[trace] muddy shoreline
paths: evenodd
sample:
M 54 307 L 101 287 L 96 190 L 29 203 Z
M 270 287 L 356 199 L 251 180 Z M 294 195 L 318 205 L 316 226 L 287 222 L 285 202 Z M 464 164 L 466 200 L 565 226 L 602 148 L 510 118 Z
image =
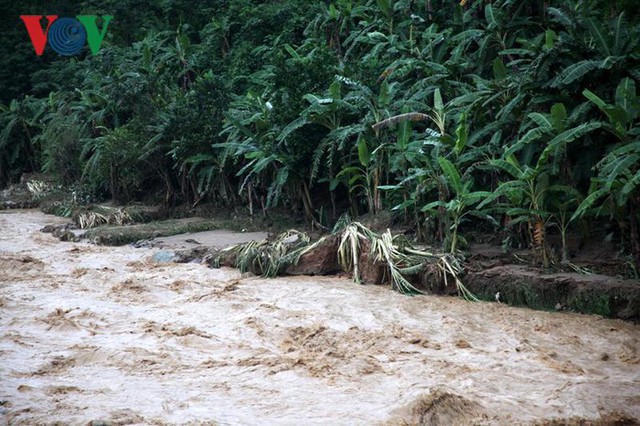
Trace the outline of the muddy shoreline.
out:
M 233 269 L 211 269 L 199 264 L 152 263 L 154 249 L 98 246 L 85 243 L 62 242 L 38 229 L 62 220 L 33 211 L 14 211 L 0 213 L 0 369 L 0 420 L 10 424 L 85 424 L 96 420 L 111 424 L 251 424 L 257 419 L 266 424 L 624 424 L 633 424 L 640 416 L 640 327 L 629 323 L 576 314 L 533 311 L 492 303 L 471 303 L 449 297 L 428 296 L 406 297 L 381 286 L 356 286 L 346 277 L 284 277 L 273 279 L 243 276 Z
M 595 236 L 593 241 L 581 242 L 570 240 L 567 245 L 572 253 L 572 264 L 563 266 L 557 262 L 550 268 L 544 269 L 535 265 L 531 250 L 513 248 L 506 250 L 495 242 L 483 242 L 491 236 L 478 234 L 467 249 L 461 277 L 470 292 L 483 300 L 547 311 L 568 311 L 621 319 L 636 323 L 640 323 L 640 282 L 637 271 L 611 241 L 607 242 Z M 305 228 L 305 224 L 288 215 L 272 211 L 267 215 L 250 216 L 239 211 L 206 205 L 190 208 L 184 206 L 173 209 L 161 206 L 139 205 L 124 207 L 105 205 L 77 206 L 68 221 L 59 221 L 52 233 L 63 241 L 78 241 L 82 239 L 101 245 L 114 246 L 133 244 L 138 247 L 154 247 L 169 250 L 159 258 L 182 262 L 191 261 L 233 267 L 237 266 L 234 258 L 225 256 L 217 262 L 211 262 L 224 247 L 272 236 L 292 227 Z M 342 271 L 333 246 L 305 256 L 300 265 L 295 265 L 282 273 L 289 275 L 340 275 Z M 36 205 L 46 212 L 53 212 L 60 194 L 53 194 L 36 202 L 24 184 L 11 186 L 0 194 L 0 209 Z M 428 294 L 457 295 L 457 288 L 428 272 L 405 277 L 418 289 Z M 93 215 L 104 218 L 109 217 L 114 213 L 123 213 L 128 222 L 116 225 L 110 223 L 88 229 L 79 229 L 78 225 Z M 378 233 L 394 226 L 391 215 L 385 213 L 360 219 Z M 363 281 L 368 284 L 387 284 L 378 265 L 371 265 L 364 270 Z M 558 242 L 550 235 L 550 246 L 557 248 Z M 407 230 L 400 228 L 393 230 L 396 236 Z M 316 230 L 311 239 L 318 239 L 321 235 Z M 438 251 L 437 247 L 428 250 Z

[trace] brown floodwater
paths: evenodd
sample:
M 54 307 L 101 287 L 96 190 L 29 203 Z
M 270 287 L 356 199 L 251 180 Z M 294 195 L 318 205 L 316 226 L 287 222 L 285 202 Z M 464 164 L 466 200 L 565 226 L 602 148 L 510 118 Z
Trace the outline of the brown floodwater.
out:
M 244 276 L 231 269 L 210 269 L 198 264 L 154 264 L 149 259 L 156 250 L 62 242 L 38 229 L 63 220 L 34 211 L 0 211 L 0 424 L 86 424 L 94 419 L 119 424 L 328 424 L 529 424 L 557 418 L 640 418 L 640 326 L 593 316 L 512 308 L 496 303 L 472 303 L 449 297 L 424 296 L 406 297 L 381 286 L 358 286 L 345 277 L 285 277 L 274 279 Z

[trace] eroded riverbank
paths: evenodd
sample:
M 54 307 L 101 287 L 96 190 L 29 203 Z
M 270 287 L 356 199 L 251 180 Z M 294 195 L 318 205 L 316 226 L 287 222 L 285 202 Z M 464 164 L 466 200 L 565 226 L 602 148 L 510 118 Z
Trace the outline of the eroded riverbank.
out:
M 2 417 L 11 424 L 54 423 L 85 424 L 92 420 L 104 420 L 119 424 L 176 424 L 207 421 L 222 424 L 395 424 L 445 421 L 461 424 L 526 424 L 545 419 L 578 417 L 593 419 L 613 413 L 630 418 L 640 418 L 640 328 L 636 325 L 584 315 L 540 312 L 492 303 L 469 303 L 454 298 L 429 296 L 405 297 L 380 286 L 356 286 L 349 279 L 313 277 L 266 279 L 242 276 L 232 269 L 211 270 L 196 264 L 154 264 L 148 260 L 155 250 L 61 242 L 38 229 L 60 220 L 34 211 L 0 212 L 0 351 Z M 421 399 L 429 401 L 422 413 L 410 413 L 413 404 Z

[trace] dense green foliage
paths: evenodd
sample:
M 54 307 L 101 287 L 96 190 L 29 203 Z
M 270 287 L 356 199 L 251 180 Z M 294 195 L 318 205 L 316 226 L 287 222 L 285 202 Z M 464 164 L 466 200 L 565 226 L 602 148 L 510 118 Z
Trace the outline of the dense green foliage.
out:
M 616 226 L 626 248 L 640 255 L 640 98 L 636 87 L 640 80 L 640 19 L 635 1 L 456 1 L 429 0 L 421 2 L 399 0 L 312 2 L 297 0 L 260 2 L 248 0 L 193 3 L 182 0 L 143 1 L 60 2 L 58 14 L 107 13 L 115 15 L 100 53 L 68 59 L 49 51 L 36 58 L 18 14 L 51 12 L 48 2 L 32 1 L 2 5 L 16 24 L 3 32 L 2 105 L 0 112 L 0 185 L 17 179 L 22 172 L 42 169 L 68 184 L 80 182 L 94 194 L 124 202 L 158 193 L 166 203 L 212 202 L 221 205 L 245 205 L 253 212 L 279 206 L 301 213 L 312 223 L 327 227 L 343 210 L 358 215 L 392 209 L 408 221 L 414 221 L 420 237 L 439 240 L 452 252 L 463 246 L 465 221 L 512 229 L 514 238 L 526 239 L 546 265 L 551 258 L 544 236 L 554 228 L 564 237 L 581 222 L 603 217 Z

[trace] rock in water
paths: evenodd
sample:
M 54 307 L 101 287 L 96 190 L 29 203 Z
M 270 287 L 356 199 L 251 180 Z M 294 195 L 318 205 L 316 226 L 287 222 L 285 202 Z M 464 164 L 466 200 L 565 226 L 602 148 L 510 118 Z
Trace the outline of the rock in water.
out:
M 152 256 L 152 261 L 158 263 L 163 263 L 172 262 L 175 258 L 175 253 L 172 251 L 159 251 Z
M 57 228 L 53 225 L 45 225 L 40 231 L 44 233 L 53 233 L 56 229 Z

